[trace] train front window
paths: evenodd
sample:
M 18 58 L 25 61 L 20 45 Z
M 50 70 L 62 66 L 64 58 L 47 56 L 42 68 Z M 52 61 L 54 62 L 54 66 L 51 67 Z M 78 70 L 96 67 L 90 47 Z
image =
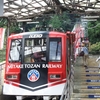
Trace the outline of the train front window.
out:
M 52 61 L 61 61 L 61 38 L 50 38 L 50 43 L 49 56 L 49 60 Z
M 25 39 L 25 44 L 24 48 L 25 46 L 24 51 L 24 63 L 28 63 L 41 62 L 46 62 L 46 38 L 30 38 L 32 39 L 29 38 L 27 39 Z
M 18 61 L 20 60 L 21 46 L 21 39 L 14 39 L 16 40 L 12 40 L 11 43 L 10 51 L 9 56 L 9 61 L 13 62 Z

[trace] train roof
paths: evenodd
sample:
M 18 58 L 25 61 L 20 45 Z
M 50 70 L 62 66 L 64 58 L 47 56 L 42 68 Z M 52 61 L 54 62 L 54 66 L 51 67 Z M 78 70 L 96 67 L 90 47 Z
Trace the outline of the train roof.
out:
M 56 34 L 60 34 L 64 35 L 66 33 L 54 31 L 34 31 L 32 32 L 25 32 L 16 34 L 12 34 L 8 37 L 17 36 L 22 36 L 34 34 L 50 34 L 48 33 L 53 34 L 51 33 Z
M 20 36 L 24 35 L 35 34 L 41 34 L 39 33 L 43 34 L 47 34 L 49 32 L 47 31 L 35 31 L 31 32 L 26 32 L 14 34 L 11 34 L 11 36 L 14 35 L 12 36 L 17 36 L 22 35 Z

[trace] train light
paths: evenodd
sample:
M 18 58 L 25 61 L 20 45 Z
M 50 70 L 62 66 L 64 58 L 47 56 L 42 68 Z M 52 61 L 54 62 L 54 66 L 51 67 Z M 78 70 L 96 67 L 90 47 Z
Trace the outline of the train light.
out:
M 60 74 L 51 74 L 50 77 L 50 79 L 61 79 L 61 78 Z
M 9 80 L 15 80 L 15 81 L 19 80 L 19 74 L 6 74 L 6 79 Z
M 7 79 L 17 79 L 18 76 L 16 75 L 7 75 Z

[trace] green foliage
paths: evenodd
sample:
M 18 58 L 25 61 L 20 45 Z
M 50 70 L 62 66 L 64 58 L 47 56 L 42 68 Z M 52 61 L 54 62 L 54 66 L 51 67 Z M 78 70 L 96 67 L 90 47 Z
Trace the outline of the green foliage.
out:
M 4 46 L 2 50 L 0 50 L 0 62 L 5 61 L 6 55 L 6 37 L 4 41 Z
M 17 26 L 11 26 L 10 29 L 10 33 L 20 33 L 21 31 L 21 29 Z
M 6 38 L 7 32 L 5 34 L 4 43 L 4 47 L 1 51 L 0 49 L 0 62 L 5 61 L 6 53 Z M 0 27 L 6 28 L 7 26 L 7 19 L 3 18 L 0 18 Z
M 96 43 L 91 45 L 90 48 L 90 53 L 93 54 L 100 54 L 100 42 L 96 42 Z
M 1 22 L 0 23 L 0 27 L 4 27 L 4 25 L 3 21 Z
M 66 13 L 68 12 L 63 12 L 61 16 L 60 14 L 61 26 L 61 27 L 64 31 L 71 30 L 71 17 Z
M 55 15 L 54 16 L 50 21 L 49 23 L 54 27 L 52 28 L 56 28 L 57 29 L 61 27 L 61 21 L 59 16 Z
M 60 15 L 54 15 L 53 18 L 50 19 L 49 24 L 53 26 L 53 28 L 57 29 L 58 30 L 62 29 L 63 30 L 66 32 L 68 30 L 72 30 L 71 22 L 71 18 L 70 20 L 68 13 L 67 15 L 67 12 L 64 12 Z
M 88 27 L 88 36 L 90 40 L 91 44 L 95 44 L 95 43 L 100 41 L 100 21 L 95 21 L 97 22 L 89 22 Z
M 0 27 L 7 27 L 7 19 L 6 18 L 2 18 L 1 16 L 0 21 Z
M 30 32 L 36 31 L 35 30 L 34 26 L 33 28 L 29 29 Z
M 5 47 L 4 49 L 0 50 L 0 62 L 5 61 L 6 53 Z

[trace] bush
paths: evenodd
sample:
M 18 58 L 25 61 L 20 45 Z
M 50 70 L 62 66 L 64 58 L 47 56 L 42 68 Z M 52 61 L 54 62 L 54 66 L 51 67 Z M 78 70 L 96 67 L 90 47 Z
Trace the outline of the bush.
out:
M 96 42 L 96 43 L 91 45 L 90 48 L 90 53 L 93 54 L 100 54 L 100 42 Z
M 11 26 L 10 29 L 10 33 L 20 33 L 21 31 L 21 29 L 17 26 Z

